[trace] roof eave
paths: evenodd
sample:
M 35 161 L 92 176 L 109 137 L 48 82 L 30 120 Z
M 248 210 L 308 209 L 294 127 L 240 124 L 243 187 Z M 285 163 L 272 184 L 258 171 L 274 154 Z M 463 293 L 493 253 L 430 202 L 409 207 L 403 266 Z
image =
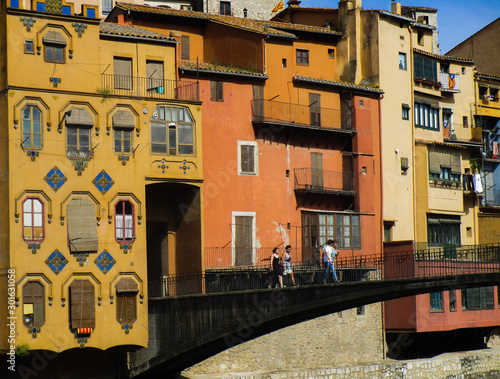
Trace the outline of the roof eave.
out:
M 249 78 L 267 80 L 269 76 L 265 75 L 257 75 L 244 73 L 230 72 L 219 71 L 215 70 L 199 69 L 197 70 L 196 68 L 179 66 L 178 69 L 183 71 L 188 72 L 203 74 L 217 75 L 232 76 Z

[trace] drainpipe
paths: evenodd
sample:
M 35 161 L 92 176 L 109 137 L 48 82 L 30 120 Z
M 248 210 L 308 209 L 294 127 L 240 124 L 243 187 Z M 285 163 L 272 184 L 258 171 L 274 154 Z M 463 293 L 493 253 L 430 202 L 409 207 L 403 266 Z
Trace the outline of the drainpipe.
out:
M 413 31 L 411 23 L 408 27 L 410 38 L 410 53 L 409 57 L 410 69 L 411 97 L 411 101 L 412 109 L 411 116 L 412 124 L 411 122 L 412 150 L 412 170 L 413 210 L 413 214 L 412 218 L 413 222 L 413 241 L 416 242 L 417 235 L 416 234 L 417 227 L 416 206 L 415 170 L 415 144 L 414 131 L 415 127 L 414 92 L 414 81 L 412 76 L 414 75 L 413 48 Z
M 264 75 L 267 75 L 267 58 L 266 49 L 267 45 L 266 42 L 269 38 L 269 35 L 266 35 L 263 42 L 263 47 L 264 65 L 264 69 L 263 71 Z

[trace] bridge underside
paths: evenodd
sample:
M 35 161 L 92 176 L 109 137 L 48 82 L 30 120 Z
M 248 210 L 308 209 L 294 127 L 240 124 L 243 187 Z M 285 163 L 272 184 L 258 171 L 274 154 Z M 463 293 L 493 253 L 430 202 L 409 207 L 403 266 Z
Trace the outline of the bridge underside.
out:
M 450 276 L 372 281 L 275 289 L 271 289 L 214 294 L 172 297 L 149 300 L 149 347 L 130 354 L 130 365 L 129 376 L 166 377 L 231 347 L 279 329 L 318 317 L 363 305 L 424 293 L 500 284 L 500 273 L 485 273 Z

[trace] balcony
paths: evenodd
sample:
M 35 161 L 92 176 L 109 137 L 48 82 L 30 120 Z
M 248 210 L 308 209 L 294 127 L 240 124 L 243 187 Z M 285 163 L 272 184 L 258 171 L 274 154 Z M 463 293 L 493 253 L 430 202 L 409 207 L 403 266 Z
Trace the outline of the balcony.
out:
M 109 74 L 101 74 L 101 86 L 98 90 L 103 96 L 114 95 L 147 98 L 176 100 L 199 101 L 199 86 L 196 81 L 176 80 L 161 79 L 130 76 L 124 76 Z
M 441 92 L 458 93 L 460 92 L 460 76 L 456 74 L 442 73 L 440 73 Z
M 311 168 L 294 168 L 295 181 L 294 188 L 296 192 L 312 193 L 335 194 L 340 194 L 354 196 L 355 194 L 355 182 L 354 173 L 348 172 L 319 170 Z
M 342 132 L 350 134 L 354 133 L 352 122 L 352 111 L 348 112 L 342 112 L 338 109 L 332 109 L 289 103 L 266 100 L 252 100 L 252 121 L 255 125 L 259 123 L 266 124 L 279 124 L 288 127 L 313 129 L 317 130 Z

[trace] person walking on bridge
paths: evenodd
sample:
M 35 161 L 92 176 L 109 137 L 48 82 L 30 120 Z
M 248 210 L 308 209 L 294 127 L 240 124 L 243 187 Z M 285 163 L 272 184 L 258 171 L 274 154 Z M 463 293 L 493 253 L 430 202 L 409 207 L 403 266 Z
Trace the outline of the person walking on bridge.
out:
M 325 246 L 324 245 L 323 258 L 323 262 L 325 269 L 323 277 L 323 284 L 326 284 L 326 280 L 329 272 L 331 269 L 332 273 L 332 278 L 334 282 L 337 282 L 337 279 L 334 267 L 334 262 L 332 259 L 334 240 L 328 240 Z
M 282 258 L 279 253 L 279 249 L 280 248 L 276 247 L 273 249 L 273 253 L 271 256 L 270 261 L 272 273 L 273 281 L 273 285 L 278 288 L 278 282 L 280 287 L 283 287 L 282 265 Z
M 291 245 L 287 245 L 285 248 L 284 257 L 283 256 L 284 265 L 284 269 L 283 276 L 290 275 L 290 277 L 292 281 L 293 286 L 297 285 L 296 284 L 294 279 L 294 275 L 292 270 L 291 261 Z

